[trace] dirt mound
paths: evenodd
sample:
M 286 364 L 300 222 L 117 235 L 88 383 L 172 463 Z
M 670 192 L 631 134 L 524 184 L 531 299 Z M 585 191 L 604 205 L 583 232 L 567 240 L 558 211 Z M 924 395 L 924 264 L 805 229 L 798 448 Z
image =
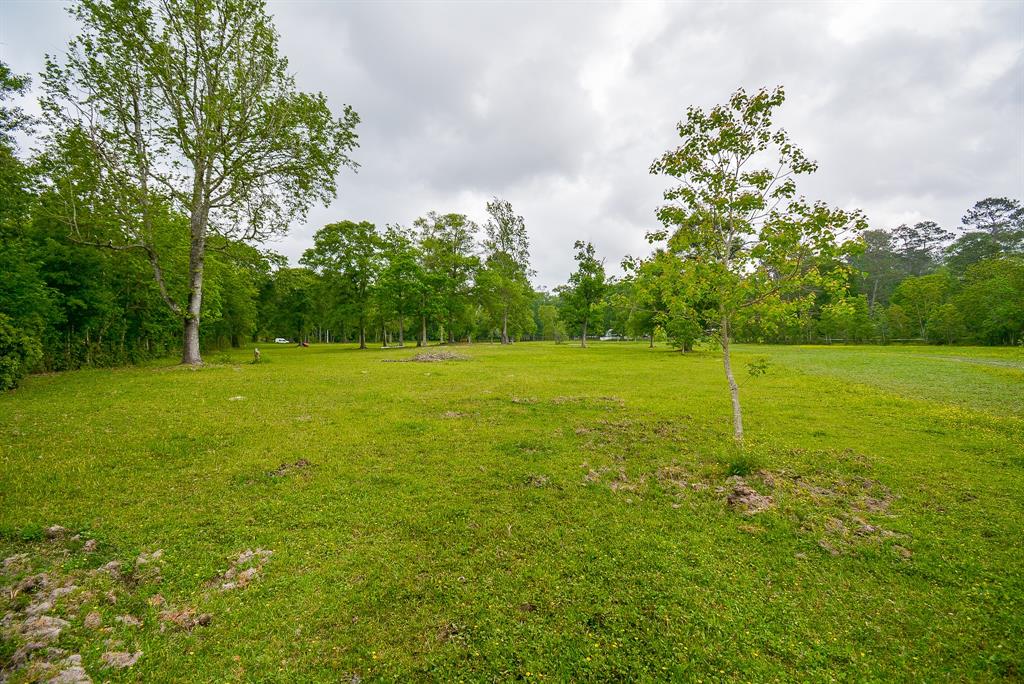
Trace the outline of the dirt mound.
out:
M 470 357 L 460 354 L 454 352 L 441 350 L 442 351 L 421 352 L 410 358 L 400 359 L 383 359 L 382 362 L 391 362 L 395 363 L 416 362 L 428 363 L 450 361 L 462 361 L 469 360 Z
M 741 477 L 735 476 L 730 478 L 732 489 L 726 498 L 726 502 L 731 508 L 742 511 L 746 515 L 754 515 L 768 510 L 774 506 L 774 502 L 771 496 L 762 495 L 751 487 Z
M 254 550 L 248 549 L 240 553 L 237 557 L 232 560 L 229 568 L 210 583 L 225 592 L 245 587 L 257 579 L 262 571 L 265 564 L 273 552 L 269 550 L 258 548 Z
M 173 624 L 185 631 L 190 631 L 197 626 L 208 626 L 212 620 L 212 614 L 208 613 L 198 614 L 194 608 L 183 608 L 181 609 L 169 609 L 160 612 L 158 617 L 162 624 L 161 629 L 168 623 Z
M 173 606 L 154 589 L 161 580 L 160 566 L 166 562 L 163 549 L 141 551 L 133 561 L 113 559 L 88 562 L 88 555 L 98 547 L 57 524 L 46 529 L 37 543 L 27 543 L 26 551 L 0 559 L 0 639 L 10 651 L 0 654 L 0 681 L 40 681 L 76 684 L 92 682 L 79 654 L 58 646 L 69 643 L 64 635 L 73 633 L 71 644 L 80 636 L 90 641 L 82 644 L 98 654 L 104 679 L 115 671 L 131 668 L 144 656 L 139 644 L 156 624 L 161 632 L 172 626 L 187 632 L 213 623 L 213 616 L 188 605 Z M 205 585 L 222 592 L 244 587 L 258 580 L 273 552 L 259 548 L 242 551 L 230 559 L 229 568 Z M 66 563 L 76 553 L 80 563 Z M 113 606 L 124 606 L 114 612 Z
M 549 477 L 543 474 L 531 473 L 524 478 L 523 482 L 525 486 L 537 488 L 543 488 L 549 486 L 551 483 Z
M 313 466 L 311 462 L 305 459 L 300 459 L 292 463 L 283 463 L 276 469 L 268 473 L 269 477 L 276 478 L 284 477 L 299 473 Z
M 143 654 L 140 650 L 132 653 L 126 652 L 104 652 L 101 658 L 108 668 L 121 669 L 133 666 Z

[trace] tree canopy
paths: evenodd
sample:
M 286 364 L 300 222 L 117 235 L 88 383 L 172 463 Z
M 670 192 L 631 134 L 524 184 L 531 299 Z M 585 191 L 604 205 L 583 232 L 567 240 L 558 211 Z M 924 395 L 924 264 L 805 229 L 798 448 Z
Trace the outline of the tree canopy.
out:
M 63 200 L 60 216 L 78 239 L 118 250 L 139 250 L 147 256 L 164 302 L 184 322 L 183 364 L 200 363 L 199 330 L 207 249 L 234 240 L 258 242 L 284 231 L 316 202 L 327 203 L 335 194 L 335 177 L 340 166 L 356 167 L 348 155 L 356 145 L 357 114 L 347 106 L 336 119 L 322 95 L 298 92 L 286 58 L 279 54 L 278 35 L 261 0 L 172 0 L 140 2 L 81 0 L 70 9 L 82 28 L 62 60 L 47 59 L 43 101 L 49 151 L 54 162 L 50 181 Z M 176 233 L 187 250 L 185 293 L 175 293 L 164 276 L 170 261 L 167 232 Z M 104 220 L 95 225 L 78 220 L 83 181 L 104 204 Z M 74 159 L 88 180 L 61 172 Z M 168 214 L 188 220 L 166 219 Z

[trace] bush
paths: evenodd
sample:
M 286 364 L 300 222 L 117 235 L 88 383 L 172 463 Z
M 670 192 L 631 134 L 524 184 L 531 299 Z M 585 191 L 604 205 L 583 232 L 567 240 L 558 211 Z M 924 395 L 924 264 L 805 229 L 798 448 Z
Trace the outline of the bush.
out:
M 42 349 L 39 340 L 28 332 L 15 327 L 14 322 L 6 315 L 0 313 L 0 391 L 8 390 L 17 386 L 18 382 L 36 366 L 42 357 Z

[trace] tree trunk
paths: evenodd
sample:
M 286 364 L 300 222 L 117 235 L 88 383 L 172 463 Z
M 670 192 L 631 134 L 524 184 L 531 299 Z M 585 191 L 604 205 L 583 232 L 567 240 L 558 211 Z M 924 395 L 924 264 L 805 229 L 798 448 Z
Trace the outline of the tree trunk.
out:
M 359 349 L 366 349 L 365 320 L 360 316 L 359 323 Z
M 399 315 L 399 347 L 404 347 L 404 317 Z
M 581 348 L 586 348 L 586 342 L 588 322 L 586 319 L 583 322 L 581 340 Z
M 421 327 L 420 336 L 417 342 L 417 347 L 422 347 L 427 345 L 427 320 L 426 315 L 421 315 Z
M 182 365 L 201 365 L 199 329 L 202 300 L 202 291 L 204 270 L 205 248 L 205 230 L 199 217 L 193 217 L 192 241 L 189 259 L 189 292 L 187 308 L 184 318 L 184 339 L 182 361 Z
M 649 336 L 649 340 L 650 340 L 649 344 L 649 348 L 653 349 L 654 347 L 654 333 L 652 332 Z
M 742 414 L 737 385 L 731 368 L 729 320 L 724 315 L 722 319 L 721 342 L 723 350 L 723 364 L 730 391 L 733 410 L 734 438 L 737 444 L 743 444 L 743 433 Z
M 509 344 L 510 342 L 508 336 L 508 306 L 506 305 L 503 312 L 503 317 L 501 335 L 501 344 Z

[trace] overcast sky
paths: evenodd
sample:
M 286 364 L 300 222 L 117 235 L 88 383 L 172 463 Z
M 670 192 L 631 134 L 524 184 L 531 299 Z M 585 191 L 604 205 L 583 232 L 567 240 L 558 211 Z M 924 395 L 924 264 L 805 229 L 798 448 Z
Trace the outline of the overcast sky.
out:
M 646 254 L 645 232 L 657 225 L 653 214 L 668 180 L 648 175 L 650 161 L 675 144 L 674 126 L 689 105 L 709 106 L 725 101 L 737 87 L 786 86 L 787 100 L 779 120 L 820 167 L 799 189 L 810 198 L 866 211 L 873 228 L 929 219 L 953 229 L 966 209 L 985 196 L 1024 196 L 1024 2 L 770 3 L 347 2 L 284 0 L 268 3 L 281 34 L 281 44 L 302 89 L 325 91 L 332 106 L 352 105 L 361 116 L 358 174 L 341 172 L 338 199 L 329 207 L 316 209 L 272 248 L 296 260 L 321 225 L 339 219 L 408 223 L 428 211 L 461 212 L 482 223 L 488 197 L 506 198 L 527 221 L 537 284 L 551 286 L 564 282 L 572 268 L 572 242 L 590 239 L 615 273 L 624 254 Z M 0 57 L 19 73 L 39 74 L 44 53 L 62 53 L 75 28 L 60 2 L 0 0 Z

